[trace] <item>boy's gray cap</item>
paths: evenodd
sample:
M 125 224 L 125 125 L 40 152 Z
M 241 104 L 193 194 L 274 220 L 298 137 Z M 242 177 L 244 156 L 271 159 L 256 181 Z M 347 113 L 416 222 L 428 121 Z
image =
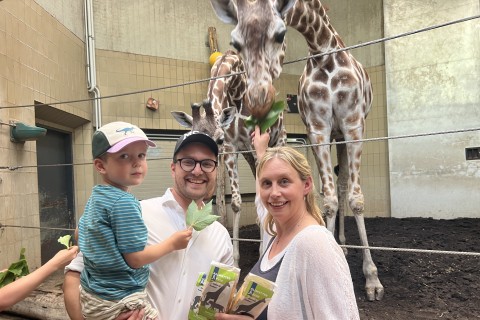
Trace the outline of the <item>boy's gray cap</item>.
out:
M 191 143 L 201 143 L 205 145 L 214 153 L 217 158 L 218 154 L 218 147 L 215 141 L 208 135 L 199 131 L 191 131 L 183 135 L 178 138 L 174 151 L 173 158 L 175 158 L 175 156 L 180 150 L 186 146 Z
M 124 122 L 111 122 L 98 129 L 94 134 L 92 140 L 92 154 L 94 159 L 97 158 L 106 152 L 111 153 L 115 153 L 119 151 L 129 144 L 138 141 L 145 141 L 148 146 L 155 147 L 156 145 L 154 142 L 150 141 L 143 131 L 135 125 Z

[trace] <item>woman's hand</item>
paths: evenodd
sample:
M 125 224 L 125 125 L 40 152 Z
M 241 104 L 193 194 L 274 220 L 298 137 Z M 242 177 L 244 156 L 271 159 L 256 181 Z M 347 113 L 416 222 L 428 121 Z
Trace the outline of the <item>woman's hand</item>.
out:
M 270 134 L 269 136 L 270 129 L 268 129 L 265 133 L 261 134 L 260 128 L 257 124 L 254 131 L 251 134 L 252 143 L 256 152 L 258 161 L 262 158 L 265 153 L 266 149 L 268 148 L 268 144 L 270 139 Z
M 67 265 L 77 256 L 78 250 L 78 246 L 72 246 L 67 249 L 60 250 L 56 255 L 49 260 L 46 264 L 50 264 L 57 270 L 64 268 Z

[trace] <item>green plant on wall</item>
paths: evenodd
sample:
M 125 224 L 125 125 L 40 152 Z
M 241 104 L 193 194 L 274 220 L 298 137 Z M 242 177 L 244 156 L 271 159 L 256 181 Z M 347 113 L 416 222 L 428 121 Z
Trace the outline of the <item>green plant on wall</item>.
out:
M 0 288 L 5 286 L 19 278 L 29 274 L 29 270 L 27 262 L 25 258 L 25 248 L 21 248 L 19 261 L 12 263 L 8 269 L 0 273 Z

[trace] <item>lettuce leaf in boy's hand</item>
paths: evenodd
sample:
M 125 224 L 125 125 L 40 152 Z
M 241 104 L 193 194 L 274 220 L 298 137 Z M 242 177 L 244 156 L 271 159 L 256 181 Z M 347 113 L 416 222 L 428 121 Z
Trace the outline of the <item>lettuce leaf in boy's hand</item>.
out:
M 257 124 L 260 128 L 261 133 L 265 133 L 267 129 L 271 127 L 278 119 L 280 114 L 284 111 L 284 101 L 276 101 L 272 106 L 270 110 L 266 116 L 262 119 L 256 119 L 251 115 L 244 120 L 246 128 L 253 129 Z
M 68 249 L 71 245 L 71 235 L 64 235 L 66 236 L 59 237 L 58 242 L 63 245 Z
M 220 217 L 216 215 L 212 215 L 212 200 L 206 204 L 203 208 L 199 209 L 196 203 L 193 200 L 187 209 L 186 220 L 187 226 L 192 227 L 197 231 L 201 231 L 202 230 L 215 221 Z

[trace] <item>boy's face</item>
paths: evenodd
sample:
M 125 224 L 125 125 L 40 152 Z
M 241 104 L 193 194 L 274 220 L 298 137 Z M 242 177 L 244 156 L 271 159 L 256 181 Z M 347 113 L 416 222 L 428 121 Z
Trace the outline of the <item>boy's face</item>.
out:
M 103 159 L 96 158 L 94 162 L 95 167 L 102 176 L 105 183 L 116 187 L 125 191 L 127 191 L 128 187 L 138 185 L 142 183 L 146 174 L 148 169 L 146 160 L 147 146 L 145 141 L 136 141 L 128 145 L 116 153 L 106 153 Z
M 192 200 L 202 200 L 211 196 L 210 194 L 215 187 L 217 171 L 216 169 L 209 173 L 203 172 L 198 162 L 192 172 L 187 172 L 182 169 L 178 161 L 175 163 L 171 162 L 172 175 L 174 179 L 174 189 L 188 204 Z M 177 159 L 189 158 L 199 161 L 209 159 L 216 161 L 217 159 L 212 151 L 206 146 L 200 143 L 191 143 L 179 151 L 175 157 Z

